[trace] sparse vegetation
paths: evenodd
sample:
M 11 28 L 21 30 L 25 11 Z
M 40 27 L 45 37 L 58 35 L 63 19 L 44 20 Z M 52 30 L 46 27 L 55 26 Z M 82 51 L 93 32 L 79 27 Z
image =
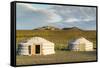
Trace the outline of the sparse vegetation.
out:
M 23 65 L 36 64 L 42 64 L 55 63 L 61 63 L 70 62 L 74 62 L 87 61 L 95 61 L 96 59 L 96 52 L 95 51 L 91 52 L 84 52 L 70 51 L 66 51 L 62 50 L 60 51 L 56 50 L 56 54 L 50 55 L 42 55 L 34 56 L 36 55 L 32 56 L 17 56 L 17 61 L 16 59 L 17 65 Z

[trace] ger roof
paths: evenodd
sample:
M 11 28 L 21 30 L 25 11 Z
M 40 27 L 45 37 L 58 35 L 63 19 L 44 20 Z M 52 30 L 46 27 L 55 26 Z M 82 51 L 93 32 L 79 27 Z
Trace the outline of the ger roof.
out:
M 83 37 L 81 37 L 70 41 L 69 43 L 74 44 L 86 43 L 93 43 L 89 41 Z
M 24 42 L 20 42 L 20 44 L 40 44 L 44 43 L 51 44 L 55 44 L 41 37 L 33 37 L 29 39 L 28 39 Z

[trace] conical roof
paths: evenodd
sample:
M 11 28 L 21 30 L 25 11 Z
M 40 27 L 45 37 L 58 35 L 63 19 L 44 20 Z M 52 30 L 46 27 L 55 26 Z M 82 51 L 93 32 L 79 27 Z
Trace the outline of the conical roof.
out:
M 70 43 L 75 44 L 86 43 L 93 43 L 89 41 L 83 37 L 73 40 L 71 40 Z
M 27 42 L 21 42 L 21 44 L 41 44 L 45 43 L 50 44 L 55 44 L 41 37 L 33 37 L 29 39 L 28 38 Z
M 41 37 L 32 37 L 32 38 L 27 41 L 29 42 L 38 43 L 36 42 L 41 43 L 53 43 Z

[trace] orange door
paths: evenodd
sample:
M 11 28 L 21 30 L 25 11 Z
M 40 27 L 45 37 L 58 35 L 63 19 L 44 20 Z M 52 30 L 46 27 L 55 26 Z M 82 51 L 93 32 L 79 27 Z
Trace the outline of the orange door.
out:
M 31 54 L 34 55 L 35 55 L 35 46 L 33 46 L 35 45 L 31 46 Z

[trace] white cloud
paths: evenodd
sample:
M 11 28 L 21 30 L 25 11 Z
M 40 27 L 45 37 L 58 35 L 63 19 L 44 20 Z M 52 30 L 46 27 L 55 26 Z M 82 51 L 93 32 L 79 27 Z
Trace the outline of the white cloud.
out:
M 47 20 L 45 21 L 49 23 L 58 22 L 62 20 L 62 17 L 51 10 L 43 9 L 39 10 L 37 10 L 37 12 L 40 11 L 43 15 L 44 13 L 44 17 L 45 16 L 49 19 L 44 19 Z
M 77 22 L 86 21 L 86 22 L 95 20 L 96 18 L 95 19 L 96 15 L 96 8 L 90 7 L 82 7 L 78 6 L 80 7 L 76 6 L 55 6 L 51 9 L 55 9 L 57 11 L 55 12 L 62 16 L 66 23 L 67 22 Z
M 38 4 L 37 7 L 35 7 L 31 4 L 21 3 L 17 3 L 18 10 L 17 11 L 17 19 L 19 23 L 20 21 L 19 25 L 22 24 L 23 24 L 23 22 L 27 24 L 31 24 L 32 27 L 36 27 L 42 25 L 42 26 L 50 24 L 54 24 L 56 26 L 58 25 L 63 27 L 64 26 L 68 26 L 66 27 L 71 26 L 75 26 L 79 25 L 81 27 L 84 25 L 82 24 L 86 24 L 83 26 L 87 26 L 87 28 L 89 24 L 90 25 L 89 23 L 93 24 L 92 23 L 96 24 L 95 23 L 96 19 L 95 16 L 96 18 L 96 13 L 95 8 L 85 7 L 68 6 L 60 6 L 56 5 L 51 8 L 39 8 Z M 32 25 L 32 24 L 36 24 L 37 26 Z M 21 22 L 20 20 L 21 18 Z M 92 26 L 94 27 L 96 26 Z
M 26 3 L 19 3 L 16 5 L 20 7 L 18 8 L 19 11 L 21 9 L 21 12 L 18 12 L 19 16 L 22 15 L 21 18 L 24 18 L 25 16 L 28 16 L 31 15 L 31 18 L 33 17 L 33 19 L 37 20 L 38 21 L 41 20 L 41 23 L 42 21 L 47 23 L 58 22 L 62 20 L 61 16 L 51 10 L 47 10 L 47 9 L 39 9 L 39 8 L 36 8 L 32 6 L 32 4 L 26 4 Z M 35 17 L 35 16 L 32 16 L 33 14 L 37 14 L 38 16 Z M 21 8 L 19 9 L 19 8 Z M 43 16 L 41 17 L 41 16 Z M 22 14 L 23 14 L 23 15 Z M 27 17 L 26 18 L 27 18 Z
M 91 18 L 93 17 L 84 19 L 82 20 L 87 22 L 95 20 L 95 18 Z
M 64 21 L 66 22 L 71 22 L 71 23 L 75 22 L 79 22 L 80 20 L 81 19 L 73 18 L 68 18 L 68 19 Z
M 86 18 L 82 19 L 78 18 L 69 18 L 64 21 L 65 22 L 69 23 L 82 22 L 87 22 L 94 21 L 96 19 L 92 17 L 90 18 Z
M 33 10 L 37 10 L 34 6 L 34 9 L 31 4 L 23 3 L 17 3 L 17 7 L 18 6 L 24 7 L 21 9 L 27 8 Z

